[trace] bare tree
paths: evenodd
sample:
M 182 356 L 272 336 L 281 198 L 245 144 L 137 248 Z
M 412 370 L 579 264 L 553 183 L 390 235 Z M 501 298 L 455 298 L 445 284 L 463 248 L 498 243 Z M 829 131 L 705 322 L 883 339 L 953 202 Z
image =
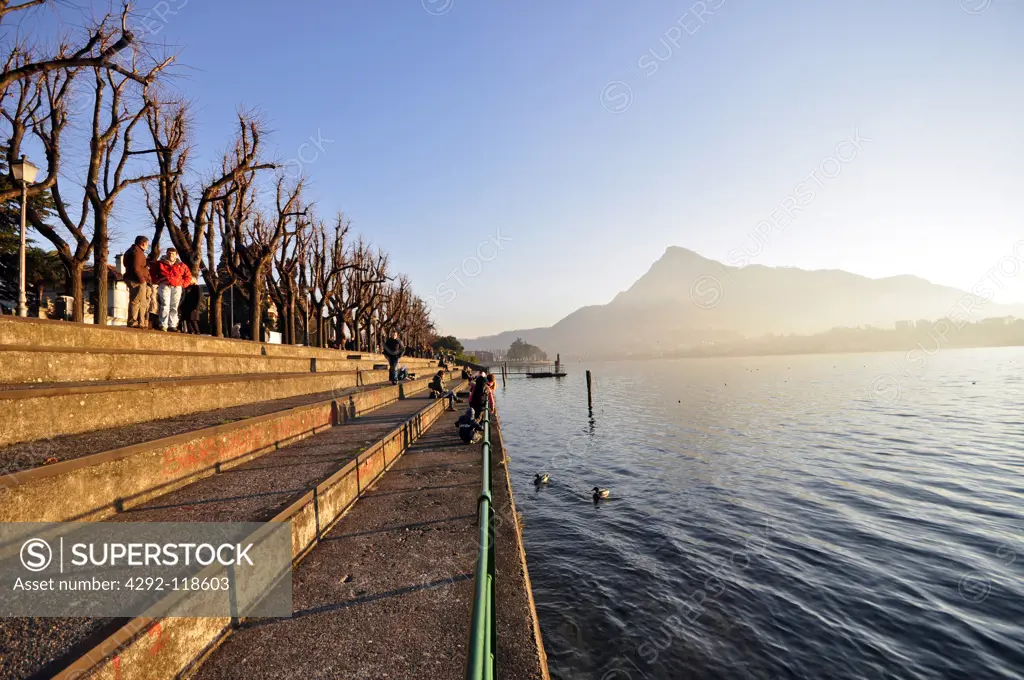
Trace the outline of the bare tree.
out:
M 153 104 L 147 97 L 131 97 L 124 91 L 131 79 L 101 68 L 95 68 L 94 106 L 90 142 L 90 155 L 84 188 L 86 197 L 90 201 L 93 223 L 94 273 L 96 278 L 97 300 L 95 318 L 97 325 L 107 325 L 107 306 L 109 243 L 109 221 L 116 199 L 126 188 L 159 179 L 160 173 L 126 173 L 129 159 L 134 156 L 154 153 L 154 149 L 138 150 L 133 147 L 133 133 L 137 125 L 145 119 Z
M 210 292 L 210 322 L 218 335 L 222 330 L 222 303 L 224 293 L 241 282 L 247 281 L 249 276 L 248 263 L 241 256 L 248 246 L 248 232 L 257 212 L 255 179 L 257 171 L 249 170 L 234 178 L 231 183 L 231 190 L 226 192 L 222 200 L 210 204 L 218 230 L 208 229 L 206 250 L 207 264 L 202 271 Z M 216 245 L 215 234 L 220 237 L 220 257 Z M 239 289 L 248 300 L 247 287 Z
M 346 296 L 341 303 L 343 316 L 349 325 L 350 333 L 360 351 L 372 351 L 371 318 L 380 293 L 375 289 L 387 280 L 388 256 L 380 250 L 375 252 L 361 237 L 354 245 L 350 256 L 354 267 L 347 270 L 345 278 Z
M 60 36 L 52 49 L 25 39 L 16 40 L 0 67 L 0 112 L 10 129 L 1 152 L 9 164 L 19 159 L 27 137 L 34 136 L 45 148 L 47 175 L 30 189 L 30 197 L 46 194 L 56 216 L 53 226 L 30 204 L 28 217 L 33 227 L 54 245 L 75 299 L 74 320 L 84 318 L 83 270 L 90 258 L 94 262 L 99 300 L 95 320 L 105 324 L 109 227 L 114 207 L 126 188 L 141 185 L 153 220 L 153 255 L 165 232 L 195 277 L 202 275 L 210 295 L 210 320 L 214 335 L 221 335 L 223 294 L 236 285 L 247 300 L 254 337 L 260 330 L 264 295 L 267 291 L 281 312 L 286 342 L 297 341 L 296 318 L 301 311 L 313 319 L 305 327 L 307 338 L 315 322 L 315 345 L 326 345 L 332 320 L 338 340 L 353 338 L 359 348 L 373 349 L 389 330 L 398 330 L 412 344 L 422 344 L 434 333 L 426 304 L 413 293 L 409 279 L 390 275 L 388 254 L 360 239 L 349 247 L 350 223 L 340 214 L 332 227 L 313 217 L 302 198 L 304 179 L 293 185 L 278 176 L 273 207 L 263 206 L 258 199 L 260 172 L 277 167 L 261 158 L 265 127 L 256 114 L 239 111 L 236 137 L 217 170 L 199 181 L 190 181 L 193 149 L 189 100 L 163 97 L 157 78 L 175 58 L 152 59 L 129 29 L 133 0 L 124 0 L 119 12 L 105 15 L 76 38 Z M 80 206 L 63 200 L 77 191 L 67 185 L 75 175 L 62 165 L 64 133 L 68 127 L 72 99 L 91 105 L 92 119 L 85 118 L 89 148 L 85 158 Z M 13 14 L 43 6 L 46 0 L 0 0 L 0 31 Z M 93 74 L 93 86 L 78 99 L 74 86 L 87 71 Z M 144 122 L 153 144 L 138 147 L 136 130 Z M 0 189 L 0 203 L 18 197 L 19 187 Z
M 43 49 L 23 39 L 16 42 L 6 58 L 0 71 L 0 100 L 5 100 L 11 88 L 23 81 L 37 81 L 40 76 L 71 72 L 91 67 L 122 75 L 144 85 L 152 81 L 162 69 L 173 61 L 173 57 L 166 58 L 155 67 L 141 65 L 150 62 L 132 49 L 131 65 L 122 65 L 121 53 L 136 45 L 134 36 L 128 27 L 132 7 L 130 2 L 125 2 L 119 15 L 107 14 L 86 31 L 86 35 L 77 41 L 66 36 L 59 39 L 54 50 L 45 54 Z M 43 5 L 46 0 L 23 0 L 14 4 L 9 0 L 0 0 L 0 28 L 12 15 Z M 45 178 L 28 189 L 29 196 L 34 196 L 49 190 L 57 183 L 58 169 L 51 164 Z M 17 187 L 0 191 L 0 202 L 17 198 L 21 189 Z
M 31 122 L 32 131 L 44 148 L 52 178 L 48 187 L 60 225 L 70 234 L 71 244 L 36 211 L 29 207 L 27 217 L 32 226 L 53 244 L 58 256 L 66 271 L 70 292 L 74 299 L 73 319 L 78 322 L 84 320 L 84 300 L 82 275 L 85 264 L 92 255 L 94 241 L 85 228 L 89 218 L 90 204 L 88 196 L 83 196 L 77 221 L 71 217 L 58 180 L 62 156 L 62 137 L 69 121 L 68 112 L 72 84 L 78 72 L 74 70 L 44 72 L 36 79 L 35 84 L 44 103 L 32 113 Z M 7 148 L 8 163 L 20 155 L 20 138 L 12 135 Z M 21 86 L 28 86 L 27 81 L 22 81 Z
M 237 131 L 230 150 L 224 155 L 219 170 L 193 187 L 185 179 L 192 150 L 188 101 L 174 99 L 163 101 L 154 93 L 150 93 L 147 121 L 159 167 L 158 176 L 147 191 L 147 205 L 154 220 L 153 252 L 157 253 L 162 235 L 165 230 L 181 258 L 190 268 L 195 279 L 202 275 L 210 296 L 209 321 L 213 333 L 219 337 L 223 334 L 222 305 L 223 295 L 234 285 L 239 264 L 233 236 L 223 238 L 224 228 L 245 224 L 251 218 L 256 171 L 275 168 L 273 164 L 260 162 L 261 140 L 264 134 L 264 126 L 258 115 L 248 111 L 239 111 L 237 115 Z M 218 257 L 217 237 L 221 235 L 221 253 Z
M 262 296 L 267 268 L 287 230 L 290 223 L 306 215 L 308 208 L 302 205 L 301 194 L 305 183 L 300 179 L 294 186 L 289 188 L 285 176 L 279 176 L 276 185 L 275 212 L 269 215 L 259 210 L 253 211 L 251 220 L 235 220 L 230 226 L 234 250 L 240 261 L 233 266 L 236 277 L 244 283 L 250 308 L 250 323 L 254 340 L 258 337 L 262 316 Z
M 49 191 L 60 224 L 70 237 L 73 245 L 35 210 L 27 210 L 27 216 L 33 227 L 52 243 L 68 274 L 69 287 L 75 300 L 72 316 L 77 322 L 84 319 L 83 269 L 89 258 L 94 257 L 98 296 L 96 314 L 98 323 L 106 322 L 108 231 L 110 215 L 118 195 L 127 187 L 148 180 L 150 175 L 131 176 L 127 171 L 130 157 L 139 153 L 132 146 L 132 132 L 147 110 L 144 100 L 126 91 L 129 83 L 148 82 L 160 72 L 169 61 L 153 66 L 142 77 L 136 74 L 118 75 L 122 71 L 98 66 L 93 68 L 94 84 L 89 101 L 92 110 L 85 178 L 81 186 L 82 202 L 76 219 L 69 214 L 64 189 L 70 175 L 62 165 L 63 134 L 68 125 L 71 100 L 77 95 L 72 86 L 82 67 L 71 67 L 18 70 L 20 65 L 34 63 L 30 49 L 16 47 L 8 61 L 8 69 L 23 73 L 0 88 L 3 114 L 11 129 L 5 149 L 8 163 L 18 158 L 29 128 L 43 146 L 48 164 L 47 177 L 28 192 L 30 196 Z M 102 47 L 110 47 L 112 39 L 103 30 L 96 37 Z M 0 202 L 10 198 L 10 192 L 0 191 Z M 7 5 L 8 12 L 24 7 Z M 5 8 L 0 2 L 0 19 Z
M 147 207 L 154 221 L 154 232 L 151 242 L 151 254 L 156 255 L 160 252 L 160 244 L 164 231 L 171 229 L 170 225 L 175 223 L 176 198 L 189 162 L 192 150 L 190 136 L 189 102 L 182 100 L 163 100 L 154 89 L 147 94 L 149 105 L 146 115 L 146 121 L 153 144 L 153 152 L 157 160 L 158 174 L 156 181 L 143 185 Z M 191 266 L 195 258 L 194 253 L 186 252 L 184 247 L 175 246 Z M 179 230 L 183 230 L 185 226 L 179 226 Z M 198 273 L 193 269 L 193 277 Z
M 189 150 L 182 140 L 187 130 L 184 104 L 178 103 L 170 107 L 162 122 L 159 118 L 150 121 L 151 133 L 158 148 L 168 149 L 177 148 L 177 155 L 167 152 L 161 161 L 158 230 L 161 223 L 166 227 L 172 242 L 183 260 L 192 270 L 193 276 L 198 278 L 203 259 L 202 255 L 212 214 L 212 204 L 224 201 L 248 181 L 254 171 L 275 168 L 273 164 L 259 162 L 263 124 L 254 113 L 241 111 L 237 115 L 238 130 L 232 148 L 223 158 L 220 170 L 194 190 L 181 180 Z
M 274 270 L 277 275 L 267 274 L 268 290 L 281 312 L 283 342 L 289 344 L 297 344 L 296 335 L 296 314 L 299 306 L 306 310 L 300 290 L 298 277 L 300 268 L 304 270 L 311 237 L 310 222 L 303 217 L 296 220 L 296 228 L 284 235 L 274 261 Z
M 332 234 L 328 232 L 323 222 L 316 223 L 311 235 L 309 264 L 311 288 L 310 293 L 310 310 L 317 323 L 317 334 L 316 345 L 322 347 L 328 344 L 328 317 L 324 313 L 327 309 L 331 296 L 335 295 L 339 284 L 343 279 L 344 273 L 357 266 L 347 258 L 345 239 L 351 227 L 350 221 L 345 218 L 343 214 L 338 214 Z
M 224 329 L 223 316 L 223 297 L 237 282 L 235 272 L 241 268 L 240 258 L 234 247 L 233 232 L 233 216 L 237 209 L 229 197 L 223 201 L 210 205 L 210 211 L 213 217 L 211 227 L 207 231 L 206 262 L 202 270 L 209 294 L 208 322 L 215 337 L 222 337 Z M 245 195 L 237 192 L 234 197 L 245 201 Z M 217 242 L 218 235 L 220 239 L 221 247 L 218 255 Z

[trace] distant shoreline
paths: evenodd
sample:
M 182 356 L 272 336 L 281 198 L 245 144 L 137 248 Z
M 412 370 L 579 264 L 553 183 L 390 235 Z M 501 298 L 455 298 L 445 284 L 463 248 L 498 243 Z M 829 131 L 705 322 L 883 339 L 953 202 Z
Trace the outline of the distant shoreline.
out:
M 957 325 L 952 320 L 941 320 L 902 329 L 888 330 L 871 328 L 861 329 L 837 329 L 824 333 L 806 336 L 767 336 L 763 338 L 712 343 L 668 352 L 596 354 L 586 356 L 570 355 L 573 359 L 582 358 L 608 360 L 703 358 L 741 358 L 745 357 L 902 352 L 922 357 L 931 356 L 943 349 L 971 349 L 1024 346 L 1024 320 L 1014 319 L 989 320 Z
M 790 356 L 879 353 L 922 351 L 916 345 L 912 347 L 864 348 L 804 350 L 734 353 L 691 353 L 677 354 L 649 358 L 735 358 L 773 356 Z M 997 344 L 948 345 L 940 349 L 976 349 L 1024 346 L 1024 341 L 1011 343 Z M 936 351 L 931 351 L 931 355 L 935 355 Z
M 585 360 L 606 361 L 647 361 L 685 359 L 751 358 L 757 357 L 835 355 L 881 353 L 908 352 L 918 348 L 914 347 L 908 349 L 902 348 L 840 349 L 826 349 L 815 351 L 790 351 L 718 353 L 679 353 L 663 354 L 603 355 L 583 356 L 569 355 L 563 360 L 563 364 Z M 1024 342 L 1007 344 L 949 346 L 942 348 L 946 350 L 979 349 L 1013 347 L 1024 347 Z

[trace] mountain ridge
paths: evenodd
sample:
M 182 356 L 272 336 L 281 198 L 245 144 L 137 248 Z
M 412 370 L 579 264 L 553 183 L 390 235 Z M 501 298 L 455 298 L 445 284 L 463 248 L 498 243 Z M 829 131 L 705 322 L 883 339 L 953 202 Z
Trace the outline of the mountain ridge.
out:
M 968 292 L 931 282 L 916 275 L 903 274 L 875 279 L 839 269 L 803 269 L 798 267 L 752 264 L 742 267 L 727 265 L 680 246 L 669 246 L 641 277 L 607 303 L 580 307 L 549 327 L 523 329 L 461 340 L 468 350 L 506 349 L 517 336 L 551 354 L 613 356 L 683 350 L 703 343 L 735 340 L 774 334 L 812 334 L 838 327 L 870 326 L 892 328 L 897 321 L 941 318 L 949 313 Z M 989 303 L 975 308 L 971 320 L 995 316 L 1024 315 L 1024 306 Z

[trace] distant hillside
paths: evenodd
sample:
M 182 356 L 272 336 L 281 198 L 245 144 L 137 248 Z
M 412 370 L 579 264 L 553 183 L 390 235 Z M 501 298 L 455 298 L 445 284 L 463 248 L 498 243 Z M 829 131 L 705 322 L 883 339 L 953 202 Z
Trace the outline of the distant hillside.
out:
M 679 247 L 670 247 L 641 279 L 606 305 L 582 307 L 551 327 L 521 330 L 461 341 L 469 349 L 507 349 L 518 336 L 551 354 L 612 356 L 676 351 L 707 341 L 719 342 L 771 334 L 812 334 L 836 327 L 877 326 L 890 328 L 899 320 L 936 319 L 945 315 L 968 293 L 909 275 L 874 279 L 839 270 L 806 270 L 795 268 L 752 265 L 742 268 L 728 266 Z M 1011 315 L 1024 316 L 1024 306 L 988 305 L 976 310 L 976 318 Z

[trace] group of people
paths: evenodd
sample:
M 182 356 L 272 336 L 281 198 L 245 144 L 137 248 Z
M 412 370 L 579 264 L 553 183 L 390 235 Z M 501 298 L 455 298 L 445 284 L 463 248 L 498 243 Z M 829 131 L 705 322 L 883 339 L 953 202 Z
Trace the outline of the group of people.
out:
M 468 408 L 459 418 L 456 425 L 460 439 L 465 443 L 470 444 L 478 441 L 484 429 L 482 424 L 485 409 L 489 412 L 495 409 L 494 394 L 496 384 L 494 375 L 483 372 L 472 381 Z
M 133 244 L 124 254 L 125 271 L 124 278 L 129 290 L 128 326 L 134 328 L 153 328 L 163 331 L 199 334 L 199 309 L 201 301 L 201 291 L 188 266 L 179 259 L 175 248 L 168 248 L 159 259 L 150 260 L 146 253 L 150 242 L 146 236 L 138 236 Z

